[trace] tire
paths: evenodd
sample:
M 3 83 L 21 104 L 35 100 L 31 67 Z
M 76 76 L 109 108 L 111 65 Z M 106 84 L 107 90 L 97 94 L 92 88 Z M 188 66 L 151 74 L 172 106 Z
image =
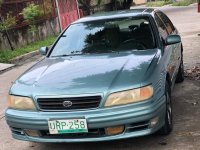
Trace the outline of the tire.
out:
M 159 134 L 162 135 L 169 135 L 171 132 L 173 128 L 173 121 L 172 110 L 171 95 L 171 90 L 168 82 L 166 81 L 165 91 L 166 101 L 166 108 L 165 119 L 165 123 L 163 127 L 159 130 Z
M 181 60 L 181 61 L 178 72 L 176 79 L 176 83 L 180 83 L 184 81 L 184 70 L 183 59 L 183 55 L 182 53 Z

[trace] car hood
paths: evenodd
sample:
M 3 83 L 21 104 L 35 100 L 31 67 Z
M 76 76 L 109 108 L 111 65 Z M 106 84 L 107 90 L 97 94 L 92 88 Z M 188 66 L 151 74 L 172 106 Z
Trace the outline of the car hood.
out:
M 139 87 L 143 78 L 153 59 L 157 52 L 156 48 L 148 51 L 133 51 L 116 53 L 88 55 L 82 55 L 70 57 L 50 58 L 46 58 L 36 64 L 31 68 L 24 73 L 13 85 L 11 89 L 11 94 L 18 95 L 30 96 L 47 95 L 73 95 L 82 94 L 101 93 L 106 94 L 110 92 L 113 92 Z

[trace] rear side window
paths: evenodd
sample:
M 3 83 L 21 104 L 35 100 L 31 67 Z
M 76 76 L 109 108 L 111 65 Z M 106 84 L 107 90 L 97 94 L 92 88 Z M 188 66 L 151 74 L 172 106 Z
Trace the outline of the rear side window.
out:
M 166 27 L 169 34 L 172 34 L 175 30 L 175 29 L 172 23 L 168 17 L 163 13 L 161 12 L 157 12 L 157 14 L 161 19 L 164 23 Z
M 155 15 L 155 20 L 157 24 L 160 35 L 163 41 L 164 40 L 165 40 L 168 35 L 168 31 L 167 31 L 166 27 L 162 21 L 157 15 L 156 13 Z

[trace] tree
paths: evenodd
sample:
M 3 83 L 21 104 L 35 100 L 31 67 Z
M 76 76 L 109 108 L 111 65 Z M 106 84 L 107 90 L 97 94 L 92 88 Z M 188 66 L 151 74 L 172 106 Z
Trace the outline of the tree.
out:
M 89 15 L 92 14 L 91 7 L 91 0 L 78 0 L 79 3 L 83 8 L 86 12 L 88 16 Z
M 12 13 L 10 12 L 5 15 L 6 16 L 1 16 L 1 13 L 0 16 L 0 32 L 4 33 L 6 36 L 8 40 L 10 46 L 12 50 L 14 50 L 14 46 L 13 48 L 11 41 L 9 37 L 8 31 L 6 31 L 16 24 L 16 18 L 12 16 Z M 3 0 L 0 0 L 0 8 L 3 2 Z
M 111 4 L 112 2 L 112 6 L 113 10 L 118 10 L 129 9 L 133 2 L 132 0 L 112 0 Z
M 25 18 L 25 21 L 29 23 L 30 28 L 29 31 L 34 34 L 37 30 L 36 26 L 35 25 L 34 21 L 38 18 L 43 14 L 43 12 L 40 7 L 40 6 L 33 3 L 30 4 L 22 10 L 21 15 L 22 13 L 24 20 Z
M 122 6 L 124 6 L 121 8 L 126 9 L 130 9 L 131 4 L 132 6 L 133 1 L 131 0 L 123 0 Z
M 3 0 L 0 0 L 0 7 L 3 2 Z
M 111 0 L 111 9 L 109 10 L 118 10 L 129 9 L 133 2 L 133 0 Z M 91 2 L 94 0 L 78 0 L 79 4 L 80 4 L 84 11 L 86 11 L 86 15 L 90 15 L 93 14 L 94 11 L 92 10 L 95 9 L 91 6 Z M 98 7 L 101 5 L 104 0 L 96 0 L 96 3 Z
M 7 16 L 2 17 L 1 15 L 0 20 L 1 18 L 0 25 L 0 32 L 2 32 L 9 29 L 10 28 L 16 24 L 16 18 L 11 15 L 11 12 L 10 12 L 5 15 Z

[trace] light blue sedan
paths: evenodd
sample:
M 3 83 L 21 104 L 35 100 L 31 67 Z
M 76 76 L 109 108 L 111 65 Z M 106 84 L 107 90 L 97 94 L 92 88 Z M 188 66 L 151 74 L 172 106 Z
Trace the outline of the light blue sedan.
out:
M 6 112 L 6 119 L 14 138 L 21 140 L 39 142 L 89 142 L 115 140 L 119 139 L 130 138 L 147 135 L 157 132 L 167 135 L 171 132 L 173 127 L 172 118 L 171 92 L 175 83 L 184 81 L 183 54 L 183 49 L 180 36 L 177 30 L 167 16 L 159 10 L 146 8 L 126 11 L 121 11 L 99 14 L 83 18 L 73 23 L 59 36 L 57 40 L 51 48 L 44 47 L 40 49 L 41 54 L 45 55 L 46 57 L 29 69 L 15 81 L 10 90 L 8 100 L 9 106 Z

